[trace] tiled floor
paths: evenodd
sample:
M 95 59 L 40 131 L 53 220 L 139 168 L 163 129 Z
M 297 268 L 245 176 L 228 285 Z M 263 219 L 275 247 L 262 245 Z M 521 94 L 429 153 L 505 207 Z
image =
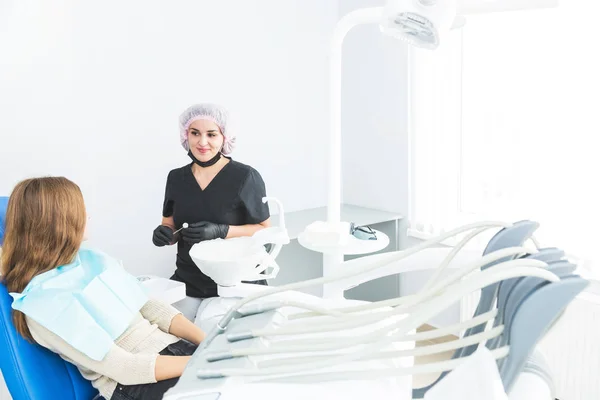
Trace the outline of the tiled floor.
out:
M 440 353 L 432 355 L 419 357 L 415 358 L 415 363 L 419 364 L 442 361 L 450 359 L 454 351 L 447 351 L 449 352 Z M 419 375 L 413 377 L 413 387 L 417 388 L 425 386 L 435 381 L 439 374 L 428 375 Z M 456 340 L 456 337 L 451 335 L 440 338 L 416 343 L 417 347 L 447 342 L 452 340 Z M 421 332 L 433 329 L 434 328 L 428 325 L 423 325 L 416 331 Z

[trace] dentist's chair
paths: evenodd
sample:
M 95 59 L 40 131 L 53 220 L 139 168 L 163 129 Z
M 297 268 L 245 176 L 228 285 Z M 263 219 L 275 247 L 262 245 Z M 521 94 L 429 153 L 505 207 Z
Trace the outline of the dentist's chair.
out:
M 85 380 L 74 365 L 65 361 L 56 354 L 38 345 L 27 341 L 21 337 L 15 329 L 12 322 L 12 299 L 9 295 L 5 286 L 0 281 L 0 350 L 0 369 L 3 375 L 13 400 L 43 400 L 50 399 L 73 400 L 91 400 L 98 394 L 89 381 Z M 8 201 L 8 197 L 0 197 L 0 247 L 4 233 L 4 219 Z

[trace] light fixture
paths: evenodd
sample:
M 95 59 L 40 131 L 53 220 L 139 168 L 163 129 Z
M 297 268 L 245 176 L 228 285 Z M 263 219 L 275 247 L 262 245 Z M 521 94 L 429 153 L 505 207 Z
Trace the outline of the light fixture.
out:
M 438 47 L 440 42 L 440 36 L 451 29 L 457 12 L 456 7 L 456 0 L 388 0 L 383 10 L 382 19 L 380 23 L 381 32 L 387 35 L 398 38 L 412 45 L 423 48 L 434 49 Z
M 402 40 L 415 47 L 434 50 L 442 43 L 445 35 L 452 29 L 462 27 L 465 23 L 464 15 L 492 12 L 554 7 L 558 5 L 558 0 L 387 0 L 385 6 L 360 9 L 351 12 L 341 18 L 336 25 L 331 42 L 330 73 L 330 140 L 328 186 L 327 220 L 310 224 L 298 238 L 300 244 L 309 249 L 323 253 L 323 276 L 333 274 L 343 261 L 343 254 L 364 254 L 381 250 L 387 246 L 389 239 L 382 233 L 377 236 L 388 240 L 376 241 L 378 245 L 352 240 L 349 230 L 349 222 L 341 221 L 341 182 L 342 178 L 341 147 L 341 110 L 342 44 L 347 33 L 355 26 L 373 23 L 379 24 L 382 33 Z M 343 297 L 343 290 L 332 285 L 324 285 L 323 297 Z

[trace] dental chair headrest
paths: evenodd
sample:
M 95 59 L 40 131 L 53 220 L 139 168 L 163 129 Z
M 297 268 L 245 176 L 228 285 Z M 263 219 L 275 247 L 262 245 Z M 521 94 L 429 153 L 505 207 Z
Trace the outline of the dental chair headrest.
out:
M 0 246 L 2 245 L 3 241 L 4 232 L 5 220 L 5 216 L 7 208 L 8 202 L 9 197 L 0 197 Z

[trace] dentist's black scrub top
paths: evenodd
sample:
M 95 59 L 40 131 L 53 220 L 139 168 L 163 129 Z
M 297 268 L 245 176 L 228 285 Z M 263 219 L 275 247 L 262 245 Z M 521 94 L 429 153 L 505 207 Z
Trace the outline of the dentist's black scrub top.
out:
M 180 229 L 185 221 L 189 224 L 204 221 L 232 225 L 259 224 L 270 218 L 268 205 L 261 200 L 266 194 L 265 184 L 261 176 L 254 168 L 231 159 L 221 170 L 204 190 L 201 189 L 192 172 L 192 163 L 180 168 L 170 171 L 167 180 L 162 216 L 167 217 L 173 217 L 176 229 Z M 171 279 L 186 283 L 186 296 L 204 298 L 217 296 L 217 287 L 213 280 L 201 272 L 189 255 L 191 245 L 182 240 L 178 240 L 177 247 L 176 270 Z

